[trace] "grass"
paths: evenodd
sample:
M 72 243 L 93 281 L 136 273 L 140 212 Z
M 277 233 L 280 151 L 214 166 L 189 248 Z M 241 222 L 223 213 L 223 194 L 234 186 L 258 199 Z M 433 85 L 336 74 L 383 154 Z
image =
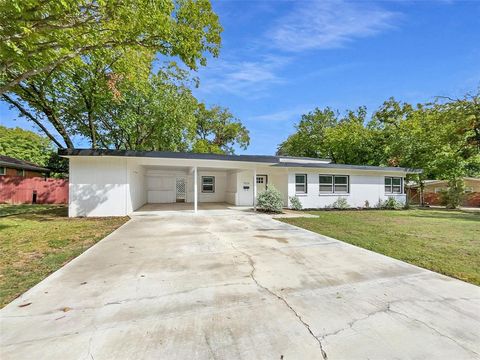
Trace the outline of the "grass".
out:
M 362 247 L 437 272 L 475 284 L 480 286 L 480 212 L 470 213 L 457 211 L 416 209 L 399 211 L 311 211 L 310 213 L 318 216 L 318 218 L 288 218 L 280 220 L 360 247 Z
M 105 218 L 68 218 L 66 206 L 38 205 L 0 205 L 0 308 L 5 305 L 53 272 L 80 254 L 128 220 L 128 217 Z

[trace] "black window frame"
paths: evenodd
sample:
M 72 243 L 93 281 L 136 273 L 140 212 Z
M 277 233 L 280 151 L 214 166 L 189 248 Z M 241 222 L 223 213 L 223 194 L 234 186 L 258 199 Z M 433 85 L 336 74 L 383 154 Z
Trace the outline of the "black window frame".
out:
M 305 173 L 297 174 L 296 172 L 295 177 L 295 194 L 299 194 L 299 195 L 308 193 L 308 175 Z M 305 180 L 303 183 L 297 183 L 297 176 L 303 176 Z M 304 191 L 298 191 L 297 188 L 298 185 L 303 185 L 304 187 Z
M 204 193 L 215 193 L 215 176 L 202 176 L 201 179 L 201 192 Z M 212 186 L 212 190 L 205 190 L 204 186 L 206 185 L 207 186 Z M 210 183 L 205 183 L 204 180 L 206 179 L 212 179 L 212 182 Z
M 0 172 L 0 176 L 2 176 L 6 175 L 7 169 L 6 167 L 0 167 L 0 170 L 3 170 L 1 171 Z
M 343 195 L 341 194 L 346 195 L 350 194 L 350 176 L 348 175 L 343 175 L 323 174 L 319 174 L 319 194 L 321 195 L 336 194 Z M 322 183 L 321 182 L 321 177 L 329 177 L 332 181 L 328 184 L 323 182 L 323 186 L 330 185 L 330 191 L 321 190 Z M 346 178 L 348 183 L 344 184 L 336 184 L 335 181 L 336 178 Z M 346 192 L 336 190 L 336 186 L 345 186 L 346 184 Z
M 386 176 L 384 179 L 384 190 L 385 194 L 396 195 L 404 195 L 403 184 L 404 181 L 402 177 Z M 399 179 L 400 180 L 400 184 L 398 185 L 394 185 L 393 182 L 395 178 L 395 180 Z M 399 192 L 395 192 L 394 189 L 398 187 L 399 188 Z M 390 184 L 388 185 L 387 184 L 387 180 L 390 180 Z M 388 190 L 387 191 L 387 186 L 390 189 Z

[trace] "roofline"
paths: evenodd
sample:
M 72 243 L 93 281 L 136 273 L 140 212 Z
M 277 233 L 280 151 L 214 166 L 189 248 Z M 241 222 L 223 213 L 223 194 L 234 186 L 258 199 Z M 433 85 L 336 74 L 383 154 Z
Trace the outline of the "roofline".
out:
M 397 172 L 414 173 L 418 174 L 423 172 L 423 169 L 418 169 L 398 167 L 369 166 L 365 165 L 351 165 L 347 164 L 325 163 L 320 163 L 316 164 L 310 163 L 280 163 L 273 166 L 278 167 L 291 167 L 314 168 L 339 169 L 355 170 L 374 171 L 384 171 Z
M 291 156 L 277 155 L 276 157 L 280 159 L 280 158 L 285 159 L 292 159 L 305 160 L 322 161 L 326 162 L 330 162 L 333 161 L 329 158 L 321 158 L 305 157 Z
M 221 154 L 201 153 L 179 152 L 151 151 L 118 150 L 106 149 L 59 149 L 58 154 L 65 157 L 74 156 L 114 156 L 135 157 L 158 158 L 183 159 L 206 160 L 215 160 L 232 161 L 251 162 L 272 164 L 275 167 L 286 167 L 325 168 L 358 170 L 371 171 L 384 171 L 414 173 L 423 173 L 422 169 L 415 169 L 395 167 L 369 166 L 325 163 L 306 163 L 282 162 L 279 160 L 285 156 L 259 155 L 239 155 Z M 328 159 L 322 159 L 295 157 L 291 159 L 323 160 Z
M 1 167 L 5 167 L 17 169 L 21 169 L 33 171 L 48 173 L 52 172 L 51 171 L 50 169 L 32 165 L 19 164 L 13 163 L 6 161 L 0 160 L 0 165 Z
M 58 154 L 65 157 L 72 156 L 114 156 L 135 157 L 158 158 L 185 159 L 212 160 L 237 161 L 250 162 L 273 163 L 278 163 L 278 157 L 266 155 L 237 155 L 223 154 L 201 153 L 179 152 L 153 151 L 116 150 L 108 149 L 59 149 Z

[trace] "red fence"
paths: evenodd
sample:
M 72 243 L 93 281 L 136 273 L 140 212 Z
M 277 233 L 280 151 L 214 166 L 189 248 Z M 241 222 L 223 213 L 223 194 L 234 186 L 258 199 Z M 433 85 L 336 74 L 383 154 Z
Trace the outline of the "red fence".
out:
M 0 203 L 21 204 L 31 203 L 46 204 L 64 204 L 68 203 L 68 180 L 63 179 L 43 178 L 42 177 L 26 178 L 14 176 L 0 176 Z

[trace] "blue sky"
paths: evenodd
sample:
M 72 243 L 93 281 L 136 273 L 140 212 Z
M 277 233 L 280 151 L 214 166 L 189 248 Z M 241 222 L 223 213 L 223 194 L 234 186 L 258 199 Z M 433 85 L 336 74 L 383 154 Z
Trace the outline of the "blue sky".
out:
M 278 144 L 294 131 L 294 125 L 302 114 L 315 108 L 328 106 L 342 110 L 366 105 L 371 112 L 390 96 L 412 103 L 429 101 L 438 95 L 460 96 L 469 91 L 474 91 L 480 84 L 480 1 L 383 1 L 379 2 L 359 1 L 222 1 L 212 2 L 224 28 L 220 58 L 209 60 L 208 66 L 199 71 L 200 86 L 194 94 L 208 104 L 228 107 L 250 129 L 251 143 L 246 152 L 238 149 L 237 153 L 258 154 L 274 154 Z M 1 122 L 9 126 L 32 127 L 24 120 L 15 120 L 17 115 L 1 102 L 0 107 Z

